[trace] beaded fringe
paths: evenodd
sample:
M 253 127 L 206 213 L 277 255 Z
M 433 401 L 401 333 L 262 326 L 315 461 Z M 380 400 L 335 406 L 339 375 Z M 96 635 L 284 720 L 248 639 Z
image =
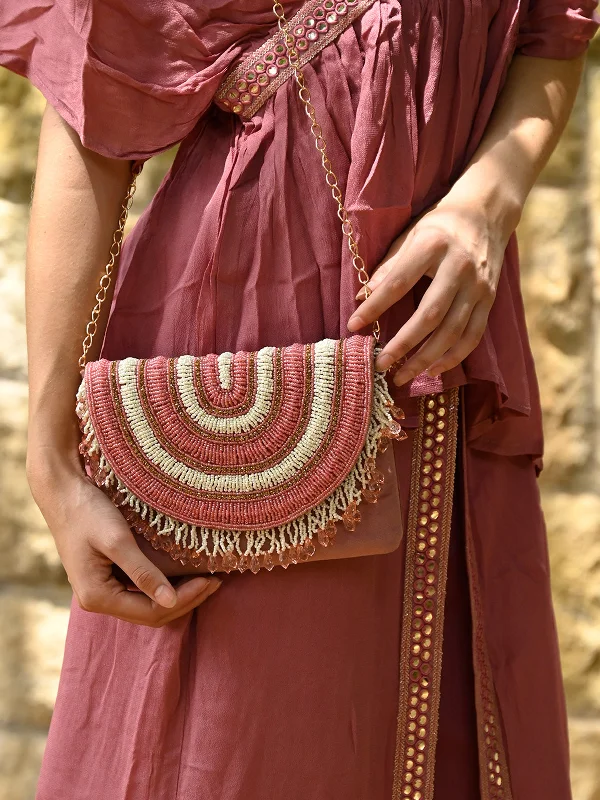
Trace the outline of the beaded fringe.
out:
M 226 571 L 249 569 L 255 573 L 262 568 L 271 569 L 277 564 L 286 567 L 291 563 L 308 560 L 316 551 L 316 541 L 324 547 L 332 544 L 336 534 L 335 523 L 341 521 L 348 530 L 353 530 L 360 521 L 358 506 L 363 500 L 374 504 L 383 481 L 383 475 L 376 469 L 375 460 L 377 453 L 386 449 L 391 439 L 403 439 L 407 436 L 397 421 L 403 417 L 402 411 L 394 406 L 383 373 L 375 372 L 371 415 L 365 443 L 352 470 L 338 487 L 327 498 L 304 514 L 282 525 L 261 530 L 244 531 L 200 526 L 176 519 L 155 509 L 130 491 L 115 473 L 102 451 L 95 432 L 87 403 L 85 381 L 81 382 L 77 395 L 76 410 L 83 436 L 80 450 L 91 467 L 96 484 L 107 493 L 126 518 L 133 530 L 146 538 L 155 549 L 162 549 L 183 563 L 207 560 L 209 569 L 212 573 L 221 567 Z

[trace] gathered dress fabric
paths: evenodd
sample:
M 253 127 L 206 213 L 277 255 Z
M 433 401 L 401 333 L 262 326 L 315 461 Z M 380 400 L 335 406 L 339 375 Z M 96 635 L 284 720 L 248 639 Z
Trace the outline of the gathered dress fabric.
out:
M 197 610 L 161 629 L 149 629 L 72 607 L 59 690 L 38 786 L 37 800 L 412 800 L 570 799 L 566 716 L 551 596 L 547 543 L 537 484 L 543 452 L 540 403 L 520 292 L 517 244 L 512 237 L 485 336 L 464 363 L 436 380 L 421 376 L 393 393 L 407 414 L 408 441 L 395 443 L 404 513 L 408 516 L 411 460 L 421 396 L 460 387 L 459 446 L 447 569 L 441 679 L 431 755 L 398 748 L 434 700 L 421 692 L 413 702 L 399 677 L 410 655 L 403 644 L 403 627 L 410 618 L 406 546 L 388 555 L 306 564 L 264 573 L 227 575 L 220 590 Z M 226 73 L 278 30 L 269 0 L 218 0 L 148 3 L 137 0 L 4 0 L 0 9 L 0 63 L 30 79 L 93 151 L 117 159 L 144 160 L 181 142 L 173 166 L 125 243 L 102 355 L 109 359 L 231 352 L 344 336 L 359 288 L 294 80 L 289 78 L 247 119 L 213 102 Z M 598 26 L 593 0 L 375 0 L 302 68 L 368 269 L 373 270 L 409 223 L 448 192 L 478 147 L 514 56 L 566 59 L 581 55 Z M 384 342 L 413 314 L 429 281 L 425 279 L 381 318 Z M 302 3 L 283 3 L 290 19 Z

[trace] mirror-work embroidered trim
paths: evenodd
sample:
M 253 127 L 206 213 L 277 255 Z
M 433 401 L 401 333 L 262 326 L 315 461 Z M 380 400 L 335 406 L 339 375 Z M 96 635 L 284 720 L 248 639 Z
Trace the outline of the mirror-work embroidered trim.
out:
M 214 102 L 223 109 L 237 114 L 246 119 L 250 119 L 286 80 L 294 74 L 289 62 L 282 34 L 280 30 L 226 74 L 215 95 Z M 338 36 L 376 0 L 345 0 L 341 3 L 334 0 L 308 0 L 290 20 L 288 26 L 293 37 L 299 56 L 298 65 L 302 67 Z
M 376 503 L 384 479 L 374 460 L 393 440 L 407 437 L 398 421 L 404 414 L 393 405 L 384 374 L 374 371 L 374 360 L 380 349 L 372 336 L 355 335 L 342 340 L 325 339 L 320 342 L 216 356 L 110 360 L 88 362 L 78 394 L 77 410 L 83 435 L 80 448 L 95 483 L 111 497 L 134 530 L 160 549 L 185 562 L 207 563 L 212 572 L 228 563 L 233 568 L 273 568 L 275 561 L 283 566 L 313 557 L 318 543 L 326 547 L 334 541 L 337 521 L 353 531 L 361 518 L 358 508 L 361 502 Z
M 420 424 L 415 438 L 407 537 L 405 589 L 401 644 L 400 687 L 392 800 L 432 800 L 434 789 L 435 752 L 438 726 L 445 596 L 453 498 L 457 437 L 459 390 L 455 388 L 443 393 L 423 397 L 420 402 Z

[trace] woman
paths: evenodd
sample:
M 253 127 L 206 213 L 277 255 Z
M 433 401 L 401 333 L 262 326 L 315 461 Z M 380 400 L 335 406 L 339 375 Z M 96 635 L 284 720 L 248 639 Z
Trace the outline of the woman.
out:
M 521 301 L 514 231 L 526 198 L 564 128 L 578 87 L 586 45 L 596 29 L 593 0 L 361 0 L 359 14 L 348 24 L 342 2 L 329 42 L 311 52 L 303 71 L 372 277 L 369 299 L 357 295 L 353 274 L 293 78 L 268 94 L 252 115 L 219 99 L 219 88 L 245 58 L 278 30 L 269 0 L 166 3 L 8 0 L 0 11 L 2 63 L 30 79 L 46 96 L 28 251 L 27 290 L 30 385 L 28 480 L 53 534 L 75 594 L 60 685 L 38 789 L 38 800 L 250 800 L 354 800 L 486 798 L 565 800 L 570 796 L 565 711 L 550 593 L 546 541 L 536 481 L 542 462 L 540 405 Z M 314 564 L 252 576 L 194 577 L 172 584 L 144 555 L 112 504 L 82 475 L 73 405 L 81 340 L 134 160 L 144 160 L 181 141 L 174 165 L 126 243 L 101 355 L 109 358 L 231 351 L 348 335 L 380 316 L 386 344 L 377 366 L 399 361 L 393 391 L 414 427 L 419 396 L 461 387 L 460 449 L 447 564 L 446 600 L 439 605 L 431 652 L 442 678 L 424 691 L 405 678 L 418 629 L 411 586 L 411 520 L 403 546 L 391 555 Z M 111 570 L 115 562 L 141 591 L 129 593 Z M 407 509 L 410 451 L 400 489 Z M 302 6 L 296 1 L 283 6 L 290 21 Z M 411 730 L 424 725 L 417 746 Z

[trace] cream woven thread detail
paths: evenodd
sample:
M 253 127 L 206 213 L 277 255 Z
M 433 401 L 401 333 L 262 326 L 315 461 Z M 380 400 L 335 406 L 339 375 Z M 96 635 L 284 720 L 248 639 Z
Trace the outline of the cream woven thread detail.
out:
M 182 547 L 198 555 L 211 556 L 223 556 L 233 550 L 238 556 L 249 555 L 279 554 L 305 544 L 307 540 L 316 540 L 317 534 L 331 520 L 335 522 L 342 520 L 344 512 L 353 501 L 358 505 L 361 501 L 361 494 L 367 485 L 370 472 L 366 462 L 376 457 L 381 433 L 395 423 L 388 410 L 391 400 L 383 373 L 375 373 L 373 401 L 366 441 L 353 469 L 330 496 L 301 516 L 283 525 L 256 531 L 237 531 L 199 526 L 182 522 L 158 511 L 131 492 L 117 476 L 101 450 L 90 415 L 86 395 L 85 380 L 81 383 L 77 396 L 77 414 L 81 422 L 86 453 L 99 455 L 99 470 L 104 474 L 102 485 L 105 489 L 115 489 L 119 497 L 118 506 L 131 508 L 154 529 L 159 536 L 167 536 L 174 533 L 174 541 Z

